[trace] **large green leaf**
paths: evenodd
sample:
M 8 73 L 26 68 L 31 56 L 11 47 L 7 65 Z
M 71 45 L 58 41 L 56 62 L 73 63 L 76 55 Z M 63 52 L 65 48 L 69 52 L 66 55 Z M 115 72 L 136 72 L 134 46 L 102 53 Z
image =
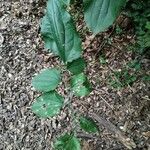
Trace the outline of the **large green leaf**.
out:
M 46 69 L 44 70 L 39 74 L 33 78 L 32 83 L 33 86 L 36 90 L 44 92 L 48 92 L 54 90 L 58 85 L 61 80 L 60 71 L 56 70 L 58 69 L 53 68 L 51 69 Z
M 88 95 L 91 91 L 91 86 L 86 77 L 82 72 L 81 74 L 75 75 L 72 77 L 71 82 L 71 86 L 72 90 L 76 96 L 84 96 Z
M 73 135 L 65 134 L 66 135 L 62 136 L 58 139 L 54 145 L 54 149 L 57 150 L 81 150 L 80 143 L 78 139 L 74 136 Z
M 63 1 L 65 5 L 69 5 L 71 0 L 62 0 L 62 3 Z
M 83 58 L 78 58 L 80 59 L 77 59 L 72 62 L 67 64 L 67 68 L 70 72 L 74 74 L 78 74 L 83 72 L 86 66 L 86 64 Z
M 119 14 L 122 7 L 125 5 L 126 1 L 127 0 L 84 0 L 84 12 L 85 20 L 89 28 L 96 34 L 100 32 L 105 31 L 109 26 L 113 24 L 114 21 Z
M 45 93 L 41 96 L 37 98 L 37 100 L 33 103 L 31 108 L 34 113 L 40 117 L 44 118 L 51 117 L 59 113 L 60 110 L 63 104 L 64 99 L 62 99 L 64 98 L 55 92 L 53 91 L 51 92 Z
M 99 130 L 95 122 L 91 119 L 84 117 L 80 117 L 80 121 L 79 119 L 80 123 L 80 127 L 85 131 L 91 133 L 89 132 L 93 132 L 94 133 L 99 131 Z
M 81 51 L 82 50 L 81 45 L 81 41 L 73 23 L 73 21 L 69 13 L 66 11 L 65 6 L 66 6 L 64 2 L 61 0 L 48 0 L 47 4 L 47 8 L 46 13 L 42 20 L 41 29 L 41 33 L 45 42 L 45 47 L 49 49 L 55 53 L 57 55 L 59 55 L 64 62 L 71 62 L 76 59 L 80 57 Z M 66 0 L 66 3 L 70 2 Z

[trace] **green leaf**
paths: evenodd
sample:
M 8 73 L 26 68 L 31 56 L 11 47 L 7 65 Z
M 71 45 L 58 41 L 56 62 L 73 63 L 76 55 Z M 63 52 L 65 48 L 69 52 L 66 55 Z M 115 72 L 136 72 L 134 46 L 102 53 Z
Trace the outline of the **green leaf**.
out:
M 63 104 L 64 99 L 63 98 L 63 97 L 59 95 L 59 94 L 54 91 L 46 93 L 45 93 L 39 97 L 38 96 L 37 100 L 33 103 L 31 108 L 34 113 L 38 116 L 43 118 L 52 117 L 57 114 L 58 114 Z
M 106 59 L 104 55 L 100 56 L 99 57 L 100 64 L 106 64 L 106 62 L 107 64 Z
M 78 139 L 74 136 L 73 135 L 65 134 L 66 135 L 62 136 L 59 138 L 58 139 L 54 145 L 54 149 L 57 150 L 81 150 L 80 143 Z
M 70 15 L 66 10 L 66 6 L 62 0 L 48 0 L 47 5 L 47 10 L 45 15 L 42 20 L 41 29 L 41 33 L 43 37 L 44 43 L 45 41 L 45 46 L 46 48 L 51 50 L 54 54 L 58 55 L 63 61 L 64 62 L 71 62 L 76 59 L 80 57 L 81 51 L 82 50 L 81 45 L 81 41 L 73 23 L 73 21 Z
M 150 75 L 146 75 L 141 79 L 145 81 L 150 81 Z
M 146 29 L 150 30 L 150 21 L 147 21 L 145 27 Z
M 53 68 L 51 69 L 46 69 L 44 70 L 39 74 L 33 78 L 32 83 L 33 87 L 37 90 L 43 92 L 48 92 L 53 90 L 57 87 L 61 80 L 60 71 L 56 70 L 58 69 Z
M 130 61 L 127 65 L 131 68 L 134 68 L 136 70 L 140 70 L 141 69 L 141 65 L 139 61 L 135 59 L 135 60 Z
M 65 5 L 69 5 L 70 4 L 70 0 L 61 0 L 63 1 Z
M 76 96 L 85 96 L 89 94 L 90 94 L 91 90 L 91 86 L 86 77 L 82 72 L 81 74 L 75 75 L 72 77 L 71 82 L 71 86 L 72 90 Z
M 85 20 L 87 24 L 88 27 L 96 34 L 100 32 L 105 31 L 109 26 L 113 24 L 114 21 L 119 14 L 122 7 L 125 5 L 126 1 L 127 0 L 84 0 L 84 12 Z
M 74 74 L 78 74 L 83 72 L 85 67 L 86 67 L 86 64 L 83 58 L 78 58 L 80 59 L 75 60 L 72 62 L 67 64 L 67 68 L 70 72 Z
M 112 86 L 115 88 L 119 88 L 129 85 L 131 86 L 137 79 L 137 75 L 135 74 L 131 74 L 130 75 L 129 70 L 124 69 L 120 71 L 116 71 L 112 72 L 115 74 L 113 76 L 109 78 L 109 82 L 111 85 Z
M 86 76 L 82 73 L 77 75 L 76 76 L 75 74 L 71 80 L 71 85 L 74 86 L 79 84 L 83 84 L 86 80 Z
M 91 132 L 94 133 L 99 131 L 99 130 L 96 124 L 92 119 L 84 117 L 80 117 L 80 121 L 79 119 L 80 123 L 80 127 L 85 131 L 91 133 Z

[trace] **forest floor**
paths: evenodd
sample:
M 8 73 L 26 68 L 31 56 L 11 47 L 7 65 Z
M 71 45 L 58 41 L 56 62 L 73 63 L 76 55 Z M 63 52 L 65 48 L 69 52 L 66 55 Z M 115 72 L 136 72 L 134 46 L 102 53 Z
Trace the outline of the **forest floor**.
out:
M 44 45 L 40 35 L 40 20 L 43 15 L 44 9 L 46 5 L 42 0 L 22 0 L 18 1 L 2 0 L 0 3 L 0 82 L 0 150 L 50 150 L 52 146 L 53 141 L 62 133 L 70 131 L 72 125 L 70 121 L 70 111 L 66 108 L 56 117 L 49 119 L 41 119 L 34 115 L 30 108 L 32 103 L 39 94 L 32 89 L 31 84 L 31 80 L 35 73 L 38 73 L 41 69 L 60 65 L 60 60 L 44 50 Z M 141 62 L 141 67 L 139 71 L 131 70 L 132 74 L 136 75 L 136 80 L 130 85 L 120 88 L 115 88 L 111 85 L 117 80 L 114 76 L 114 72 L 120 71 L 127 67 L 127 65 L 134 57 L 132 51 L 129 51 L 129 44 L 134 41 L 134 36 L 132 30 L 127 28 L 128 25 L 124 26 L 121 31 L 117 34 L 116 29 L 110 28 L 107 32 L 99 34 L 93 39 L 91 33 L 84 28 L 83 27 L 84 25 L 81 18 L 77 24 L 77 29 L 79 30 L 82 37 L 84 52 L 84 57 L 87 63 L 86 73 L 93 87 L 93 90 L 89 96 L 82 98 L 73 97 L 73 103 L 74 109 L 78 109 L 82 113 L 86 115 L 93 112 L 109 121 L 113 124 L 129 138 L 134 140 L 137 150 L 150 150 L 150 112 L 149 83 L 143 80 L 142 79 L 144 75 L 149 73 L 149 60 L 144 56 Z M 84 150 L 126 150 L 127 148 L 108 130 L 104 127 L 100 127 L 100 131 L 99 135 L 92 135 L 93 138 L 88 138 L 88 141 L 83 135 L 82 142 L 82 146 Z M 59 91 L 65 95 L 63 82 Z M 99 55 L 105 56 L 105 59 L 99 57 Z M 68 78 L 64 76 L 67 83 Z M 81 34 L 84 29 L 85 34 Z M 87 47 L 91 41 L 93 42 Z M 108 42 L 103 42 L 104 40 Z

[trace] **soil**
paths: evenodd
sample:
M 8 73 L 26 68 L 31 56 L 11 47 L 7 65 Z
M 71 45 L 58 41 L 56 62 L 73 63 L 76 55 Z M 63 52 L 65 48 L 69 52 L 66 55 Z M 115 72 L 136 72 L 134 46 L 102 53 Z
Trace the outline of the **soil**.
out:
M 66 108 L 61 111 L 59 116 L 48 119 L 43 119 L 39 118 L 33 114 L 30 108 L 32 103 L 39 94 L 31 86 L 31 78 L 42 69 L 61 65 L 59 58 L 48 52 L 44 49 L 44 44 L 40 35 L 40 20 L 44 13 L 44 9 L 46 5 L 45 1 L 39 0 L 14 0 L 13 2 L 9 0 L 2 0 L 0 4 L 0 76 L 0 150 L 51 150 L 53 141 L 61 134 L 70 131 L 72 125 L 70 121 L 70 111 Z M 128 45 L 135 39 L 131 29 L 124 27 L 124 31 L 122 35 L 113 34 L 108 38 L 110 42 L 103 46 L 102 40 L 109 35 L 113 30 L 111 27 L 107 32 L 96 35 L 89 48 L 87 46 L 93 38 L 90 32 L 87 31 L 84 37 L 82 38 L 84 50 L 84 57 L 87 63 L 86 73 L 93 87 L 93 90 L 89 96 L 82 98 L 73 97 L 73 108 L 86 115 L 93 112 L 111 122 L 135 142 L 137 150 L 150 150 L 150 112 L 149 83 L 142 80 L 140 77 L 145 74 L 149 74 L 149 60 L 144 56 L 142 60 L 142 68 L 139 73 L 138 79 L 134 82 L 132 86 L 127 86 L 123 88 L 119 89 L 112 88 L 108 82 L 109 77 L 113 71 L 122 69 L 132 58 L 132 52 L 128 50 Z M 127 148 L 115 138 L 114 134 L 103 127 L 100 127 L 100 135 L 91 135 L 98 138 L 90 139 L 82 138 L 82 146 L 84 150 L 126 150 Z M 97 57 L 98 51 L 101 53 L 105 53 L 107 64 L 100 64 L 99 60 Z M 62 93 L 65 97 L 64 83 L 63 81 L 60 88 L 58 88 L 58 92 Z M 82 21 L 78 21 L 77 25 L 78 31 L 84 25 Z M 64 80 L 68 82 L 68 76 L 64 75 Z

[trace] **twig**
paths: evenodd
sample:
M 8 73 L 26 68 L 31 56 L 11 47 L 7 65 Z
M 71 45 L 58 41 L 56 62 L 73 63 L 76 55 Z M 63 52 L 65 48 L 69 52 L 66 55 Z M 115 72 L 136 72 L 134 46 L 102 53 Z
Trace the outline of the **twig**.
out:
M 78 133 L 77 132 L 77 136 L 78 138 L 89 139 L 95 139 L 93 140 L 98 139 L 100 138 L 98 136 L 94 136 L 91 134 Z
M 114 134 L 115 134 L 115 136 L 123 145 L 129 149 L 133 150 L 131 149 L 136 148 L 136 145 L 133 140 L 128 137 L 120 130 L 108 120 L 106 120 L 103 118 L 94 113 L 90 114 L 90 116 L 96 120 L 101 126 L 103 126 L 108 130 Z
M 67 97 L 65 98 L 64 107 L 66 107 L 66 106 L 71 104 L 73 96 L 73 94 L 70 90 L 68 93 L 69 93 Z
M 150 99 L 147 97 L 141 97 L 144 99 L 150 101 Z
M 78 123 L 78 116 L 76 114 L 77 110 L 74 109 L 72 103 L 73 96 L 73 92 L 69 91 L 68 92 L 69 94 L 68 95 L 66 99 L 65 98 L 65 103 L 64 107 L 66 107 L 66 105 L 71 112 L 71 118 L 73 127 L 72 125 L 72 131 L 76 132 L 76 129 L 78 125 L 77 121 Z
M 109 104 L 100 94 L 99 97 L 110 107 L 113 111 L 114 109 L 114 107 Z M 95 88 L 96 91 L 100 91 L 99 90 Z
M 109 104 L 103 97 L 99 95 L 99 97 L 110 107 L 113 111 L 114 109 L 114 107 Z

